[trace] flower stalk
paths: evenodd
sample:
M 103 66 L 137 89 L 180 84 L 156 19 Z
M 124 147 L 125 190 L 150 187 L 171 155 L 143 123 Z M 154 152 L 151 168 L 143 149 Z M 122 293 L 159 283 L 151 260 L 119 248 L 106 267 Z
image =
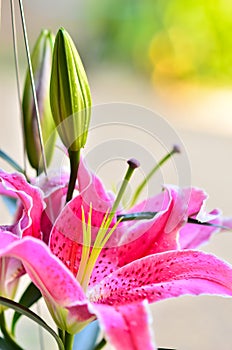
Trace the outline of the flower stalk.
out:
M 65 340 L 64 342 L 65 350 L 72 350 L 73 348 L 74 338 L 75 337 L 67 332 L 65 332 Z
M 72 198 L 72 197 L 75 187 L 77 176 L 79 166 L 80 158 L 80 150 L 76 151 L 68 150 L 70 163 L 70 176 L 69 181 L 67 194 L 66 199 L 66 203 L 70 201 Z

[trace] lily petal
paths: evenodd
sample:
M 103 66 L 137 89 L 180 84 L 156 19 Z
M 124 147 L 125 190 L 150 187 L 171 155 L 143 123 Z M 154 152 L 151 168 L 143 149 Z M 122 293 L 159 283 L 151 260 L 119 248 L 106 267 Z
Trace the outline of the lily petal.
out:
M 69 305 L 77 301 L 82 301 L 86 300 L 84 293 L 79 284 L 71 273 L 63 264 L 59 259 L 52 254 L 46 244 L 39 240 L 31 237 L 26 237 L 7 246 L 0 250 L 0 257 L 8 256 L 21 260 L 27 272 L 31 279 L 36 285 L 38 287 L 45 298 L 62 306 Z
M 92 208 L 91 233 L 93 243 L 107 210 L 112 207 L 113 199 L 105 190 L 103 185 L 99 179 L 87 170 L 83 160 L 81 160 L 78 173 L 78 181 L 80 194 L 71 200 L 63 209 L 55 222 L 51 232 L 49 244 L 52 252 L 59 257 L 62 262 L 72 271 L 75 276 L 77 273 L 81 257 L 83 240 L 82 223 L 82 206 L 86 216 L 86 223 L 91 204 Z M 63 249 L 64 246 L 69 247 L 68 249 Z M 116 219 L 114 219 L 111 225 L 112 226 Z
M 130 302 L 136 302 L 146 299 L 150 302 L 156 301 L 188 294 L 196 295 L 201 294 L 214 294 L 228 296 L 232 296 L 232 267 L 221 260 L 210 254 L 192 250 L 185 250 L 181 251 L 174 251 L 156 254 L 142 258 L 127 265 L 119 269 L 103 279 L 98 285 L 94 286 L 90 292 L 90 299 L 98 303 L 120 305 Z
M 20 236 L 27 236 L 27 235 L 39 238 L 41 238 L 40 223 L 41 216 L 45 205 L 42 198 L 42 192 L 38 188 L 28 184 L 23 175 L 17 173 L 9 174 L 0 169 L 0 193 L 2 193 L 1 189 L 4 189 L 3 193 L 5 194 L 8 193 L 10 197 L 12 194 L 17 196 L 21 201 L 23 208 L 22 212 L 20 212 L 20 217 L 17 226 L 15 226 L 16 231 L 15 233 Z
M 171 216 L 178 197 L 178 193 L 175 187 L 169 187 L 159 195 L 141 203 L 138 207 L 132 208 L 135 212 L 141 209 L 147 211 L 156 211 L 159 213 L 151 220 L 145 220 L 130 224 L 125 229 L 125 235 L 121 240 L 120 245 L 118 248 L 119 266 L 123 266 L 132 261 L 143 257 L 144 256 L 169 250 L 174 250 L 179 248 L 178 243 L 178 233 L 183 221 L 173 220 L 172 230 L 165 231 L 170 221 Z M 179 211 L 183 216 L 185 212 L 185 209 L 180 206 Z
M 82 158 L 79 165 L 78 173 L 78 177 L 79 191 L 82 197 L 84 203 L 88 205 L 91 203 L 94 210 L 96 211 L 105 213 L 108 209 L 112 207 L 114 200 L 112 194 L 106 191 L 103 184 L 99 178 L 94 174 L 88 170 L 86 164 Z
M 23 274 L 24 270 L 22 263 L 18 260 L 14 258 L 5 257 L 1 257 L 0 260 L 0 295 L 3 296 L 10 298 L 14 298 L 18 282 L 18 278 Z M 18 237 L 11 233 L 12 232 L 3 231 L 2 232 L 0 228 L 0 235 L 1 249 L 3 249 L 14 242 L 18 241 Z
M 180 240 L 180 248 L 183 249 L 193 249 L 197 248 L 210 240 L 211 236 L 220 231 L 221 229 L 215 226 L 206 226 L 204 225 L 187 223 L 187 224 L 182 227 L 180 231 L 179 242 Z M 209 214 L 216 217 L 214 220 L 207 221 L 210 223 L 214 225 L 221 225 L 221 221 L 220 216 L 221 212 L 216 209 L 209 213 Z
M 149 317 L 148 309 L 146 301 L 140 303 L 113 307 L 106 305 L 98 305 L 96 304 L 92 305 L 92 309 L 99 319 L 101 327 L 104 330 L 106 338 L 110 344 L 114 346 L 115 350 L 139 350 L 143 349 L 150 350 L 155 350 L 156 348 L 153 342 L 150 327 L 150 323 L 151 317 Z

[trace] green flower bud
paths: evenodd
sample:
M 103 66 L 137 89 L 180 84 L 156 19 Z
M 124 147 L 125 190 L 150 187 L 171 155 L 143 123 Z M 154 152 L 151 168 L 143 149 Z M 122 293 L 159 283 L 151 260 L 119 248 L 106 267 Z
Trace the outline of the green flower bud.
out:
M 50 163 L 54 149 L 56 133 L 54 121 L 52 116 L 50 104 L 49 89 L 51 70 L 53 45 L 54 43 L 54 36 L 48 30 L 43 30 L 37 40 L 31 56 L 32 66 L 34 76 L 35 86 L 38 103 L 43 142 L 45 146 L 45 153 L 47 165 Z M 24 88 L 22 106 L 23 112 L 25 139 L 26 147 L 28 158 L 32 167 L 39 173 L 43 170 L 41 161 L 42 157 L 41 145 L 39 139 L 38 126 L 36 118 L 35 106 L 31 86 L 29 71 L 27 73 Z
M 61 28 L 57 33 L 54 46 L 52 68 L 50 88 L 50 100 L 53 117 L 57 128 L 57 130 L 63 143 L 69 151 L 77 152 L 85 145 L 87 137 L 91 111 L 91 99 L 90 90 L 86 74 L 82 62 L 75 46 L 71 38 L 65 29 Z

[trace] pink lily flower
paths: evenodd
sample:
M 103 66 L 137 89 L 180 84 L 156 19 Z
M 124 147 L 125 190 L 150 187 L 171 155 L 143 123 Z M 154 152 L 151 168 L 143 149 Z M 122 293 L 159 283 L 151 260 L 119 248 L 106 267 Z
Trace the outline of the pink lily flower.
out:
M 29 235 L 37 238 L 41 238 L 41 231 L 40 226 L 41 216 L 43 211 L 45 207 L 45 203 L 43 201 L 43 195 L 40 189 L 27 183 L 23 175 L 17 173 L 9 174 L 0 169 L 0 194 L 21 200 L 20 201 L 17 212 L 14 225 L 8 226 L 9 231 L 13 232 L 16 236 L 23 237 Z
M 0 193 L 20 200 L 14 224 L 7 226 L 0 226 L 1 240 L 1 248 L 18 240 L 18 238 L 29 236 L 41 238 L 40 222 L 42 213 L 44 209 L 44 204 L 42 198 L 42 194 L 39 189 L 28 184 L 23 176 L 17 173 L 13 174 L 9 174 L 1 170 L 0 171 Z M 25 270 L 20 260 L 14 258 L 2 257 L 0 260 L 0 294 L 5 297 L 13 299 L 17 290 L 19 279 L 25 272 Z
M 145 210 L 159 212 L 153 219 L 139 222 L 124 222 L 117 225 L 115 217 L 111 225 L 111 236 L 104 240 L 109 231 L 104 232 L 105 213 L 112 207 L 113 199 L 112 195 L 106 192 L 99 179 L 89 173 L 82 162 L 79 172 L 79 194 L 63 208 L 55 221 L 50 234 L 49 245 L 33 237 L 16 238 L 12 243 L 8 234 L 0 231 L 0 239 L 5 235 L 5 243 L 1 244 L 0 257 L 19 259 L 30 277 L 40 290 L 58 327 L 72 334 L 79 331 L 97 317 L 107 339 L 116 349 L 155 349 L 151 334 L 149 317 L 147 311 L 147 304 L 168 298 L 188 294 L 197 295 L 202 293 L 232 296 L 232 267 L 212 255 L 186 248 L 197 246 L 207 240 L 216 228 L 202 226 L 203 239 L 196 240 L 197 234 L 196 225 L 186 224 L 188 216 L 202 217 L 202 207 L 207 196 L 201 191 L 194 189 L 185 190 L 181 193 L 174 187 L 168 186 L 163 193 L 136 206 L 131 212 Z M 206 219 L 220 221 L 214 216 L 219 212 L 213 212 L 210 216 L 204 215 Z M 182 200 L 188 197 L 189 201 Z M 30 216 L 26 210 L 25 215 Z M 189 238 L 184 237 L 188 234 Z

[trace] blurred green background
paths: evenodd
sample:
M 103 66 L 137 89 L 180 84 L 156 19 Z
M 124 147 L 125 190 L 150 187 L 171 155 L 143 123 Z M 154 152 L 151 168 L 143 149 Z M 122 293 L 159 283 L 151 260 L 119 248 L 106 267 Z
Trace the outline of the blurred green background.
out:
M 231 83 L 232 75 L 232 2 L 228 0 L 191 0 L 187 1 L 181 0 L 126 0 L 102 0 L 97 2 L 92 0 L 80 1 L 71 0 L 67 1 L 32 1 L 26 0 L 24 4 L 28 21 L 28 28 L 32 43 L 42 27 L 49 27 L 55 31 L 61 24 L 69 30 L 78 44 L 87 65 L 112 64 L 120 64 L 145 76 L 149 79 L 158 80 L 184 80 L 189 79 L 205 81 L 212 83 Z M 10 36 L 10 26 L 3 36 L 1 46 L 1 61 L 5 54 L 6 62 Z M 3 3 L 3 12 L 2 16 L 3 24 L 10 19 L 6 14 L 7 3 Z

